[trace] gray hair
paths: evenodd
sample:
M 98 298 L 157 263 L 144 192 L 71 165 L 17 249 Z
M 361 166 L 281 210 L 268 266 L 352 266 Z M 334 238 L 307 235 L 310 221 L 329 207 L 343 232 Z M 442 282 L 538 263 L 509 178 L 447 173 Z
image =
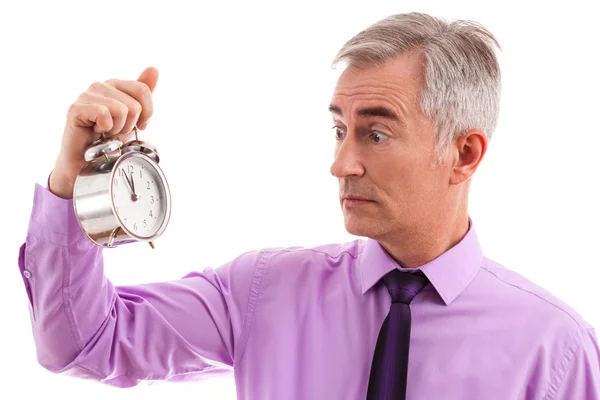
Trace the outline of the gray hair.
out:
M 438 154 L 440 158 L 453 140 L 470 129 L 481 129 L 490 141 L 498 120 L 501 85 L 501 77 L 500 70 L 493 46 L 501 47 L 492 34 L 481 25 L 473 21 L 459 20 L 451 22 L 422 13 L 410 13 L 390 16 L 370 26 L 350 39 L 340 50 L 334 59 L 333 66 L 343 61 L 349 66 L 360 68 L 380 65 L 406 52 L 415 51 L 424 57 L 424 86 L 420 93 L 419 101 L 422 112 L 432 120 L 437 136 Z

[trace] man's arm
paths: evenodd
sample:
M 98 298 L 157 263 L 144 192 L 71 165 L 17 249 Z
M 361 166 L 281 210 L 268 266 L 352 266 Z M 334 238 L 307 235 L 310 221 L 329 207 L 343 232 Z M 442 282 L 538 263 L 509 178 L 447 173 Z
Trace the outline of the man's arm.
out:
M 555 377 L 552 382 L 548 392 L 543 400 L 600 400 L 600 350 L 595 332 L 593 328 L 580 328 L 575 340 L 569 348 L 565 349 L 562 361 L 555 372 Z
M 38 362 L 49 371 L 94 379 L 120 387 L 132 386 L 143 380 L 190 380 L 205 372 L 234 365 L 241 355 L 248 331 L 248 324 L 258 293 L 250 287 L 259 284 L 262 274 L 256 268 L 264 268 L 260 251 L 247 252 L 214 270 L 208 269 L 200 273 L 191 273 L 179 280 L 130 286 L 114 286 L 104 273 L 103 249 L 87 238 L 77 223 L 71 199 L 60 198 L 40 185 L 35 185 L 33 206 L 26 239 L 19 254 L 19 263 L 29 300 L 33 332 Z

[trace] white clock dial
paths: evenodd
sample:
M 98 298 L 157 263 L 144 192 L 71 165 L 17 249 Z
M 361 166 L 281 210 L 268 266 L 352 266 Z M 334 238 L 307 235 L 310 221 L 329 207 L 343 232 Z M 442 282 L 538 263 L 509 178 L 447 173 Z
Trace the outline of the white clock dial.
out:
M 170 200 L 166 181 L 162 173 L 153 162 L 142 156 L 131 154 L 122 158 L 114 167 L 114 175 L 112 183 L 112 199 L 116 215 L 124 229 L 133 236 L 147 239 L 163 231 L 168 221 L 169 215 Z

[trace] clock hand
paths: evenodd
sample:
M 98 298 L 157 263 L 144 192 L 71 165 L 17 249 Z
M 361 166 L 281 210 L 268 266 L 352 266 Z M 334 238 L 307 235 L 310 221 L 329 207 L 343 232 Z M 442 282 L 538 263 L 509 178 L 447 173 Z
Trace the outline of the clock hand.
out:
M 137 196 L 135 190 L 133 174 L 133 170 L 131 173 L 131 177 L 130 181 L 131 183 L 131 187 L 133 192 L 132 194 L 136 196 Z
M 135 195 L 132 185 L 132 184 L 129 180 L 124 170 L 125 169 L 121 169 L 122 173 L 122 175 L 124 178 L 124 179 L 126 182 L 130 192 L 133 195 Z

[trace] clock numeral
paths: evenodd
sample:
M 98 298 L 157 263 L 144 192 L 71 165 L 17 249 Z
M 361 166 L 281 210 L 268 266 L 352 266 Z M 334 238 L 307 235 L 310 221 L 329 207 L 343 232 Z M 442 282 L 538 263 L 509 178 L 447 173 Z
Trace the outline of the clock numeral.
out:
M 113 181 L 114 186 L 118 186 L 118 180 L 116 179 L 114 180 Z
M 152 217 L 152 210 L 149 211 L 149 216 Z
M 142 170 L 140 169 L 139 173 L 140 171 L 140 178 L 142 178 Z
M 145 219 L 143 220 L 144 226 L 145 229 L 147 227 L 147 223 Z
M 137 225 L 135 222 L 133 227 L 136 232 L 137 230 Z
M 127 218 L 124 218 L 124 223 L 126 226 L 127 222 Z
M 154 202 L 154 198 L 155 197 L 151 196 L 151 200 L 150 203 L 153 204 Z
M 127 165 L 128 171 L 128 173 L 133 173 L 134 169 L 134 166 L 130 164 L 131 165 Z
M 150 189 L 150 181 L 147 181 L 147 189 Z

